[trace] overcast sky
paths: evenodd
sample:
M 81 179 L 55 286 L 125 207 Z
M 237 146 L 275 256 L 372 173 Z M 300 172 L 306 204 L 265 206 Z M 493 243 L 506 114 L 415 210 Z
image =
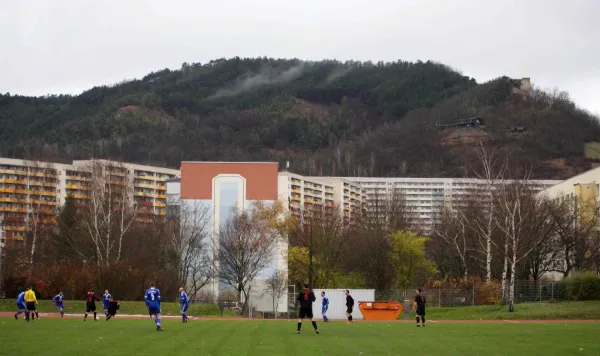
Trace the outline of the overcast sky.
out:
M 578 105 L 600 114 L 600 0 L 370 0 L 366 1 L 346 0 L 118 0 L 0 0 L 0 92 L 29 95 L 68 93 L 77 94 L 96 85 L 111 84 L 126 79 L 139 78 L 152 71 L 165 68 L 178 69 L 183 62 L 205 62 L 217 58 L 265 56 L 318 60 L 325 58 L 368 60 L 435 60 L 445 63 L 482 82 L 504 75 L 516 78 L 531 77 L 533 84 L 543 88 L 557 88 L 568 91 Z

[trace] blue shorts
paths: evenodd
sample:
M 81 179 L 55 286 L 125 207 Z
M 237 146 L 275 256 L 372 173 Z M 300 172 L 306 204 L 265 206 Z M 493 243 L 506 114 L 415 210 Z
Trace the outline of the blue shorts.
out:
M 181 312 L 186 312 L 188 310 L 189 306 L 189 304 L 185 304 L 181 306 L 180 311 Z
M 322 307 L 322 314 L 325 314 L 327 312 L 328 308 L 329 307 Z
M 27 309 L 25 302 L 21 302 L 23 303 L 16 303 L 17 307 L 19 310 L 23 310 Z
M 63 304 L 58 304 L 57 302 L 56 306 L 58 310 L 60 310 L 64 309 Z
M 149 306 L 149 313 L 152 315 L 160 314 L 160 307 L 158 306 Z
M 110 307 L 109 306 L 108 304 L 104 304 L 103 307 L 104 310 L 106 310 Z

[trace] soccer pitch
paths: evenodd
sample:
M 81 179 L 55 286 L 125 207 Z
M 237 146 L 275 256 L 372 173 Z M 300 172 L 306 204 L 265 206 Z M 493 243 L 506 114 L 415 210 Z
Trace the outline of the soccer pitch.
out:
M 194 320 L 184 324 L 177 320 L 163 320 L 164 332 L 157 332 L 151 318 L 136 320 L 120 318 L 118 314 L 116 319 L 83 322 L 82 318 L 62 319 L 44 317 L 28 324 L 21 318 L 17 321 L 11 318 L 0 318 L 0 355 L 57 355 L 90 353 L 96 355 L 262 355 L 396 355 L 405 354 L 444 355 L 600 355 L 600 345 L 597 340 L 600 332 L 600 323 L 589 322 L 579 323 L 529 323 L 525 322 L 499 323 L 441 323 L 429 322 L 426 329 L 418 328 L 411 322 L 357 322 L 351 325 L 341 322 L 319 323 L 321 334 L 316 335 L 310 323 L 304 323 L 301 335 L 296 335 L 296 321 L 246 321 Z

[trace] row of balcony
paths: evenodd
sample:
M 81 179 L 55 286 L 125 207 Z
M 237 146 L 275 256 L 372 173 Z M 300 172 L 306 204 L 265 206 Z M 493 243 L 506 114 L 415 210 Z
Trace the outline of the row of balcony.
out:
M 45 177 L 55 177 L 57 176 L 57 172 L 52 170 L 48 170 L 43 172 L 35 171 L 31 171 L 19 169 L 10 169 L 2 168 L 1 170 L 0 168 L 0 173 L 2 173 L 23 176 Z
M 56 197 L 56 192 L 54 191 L 49 191 L 29 190 L 13 188 L 8 188 L 0 187 L 0 192 L 9 193 L 14 193 L 27 195 L 42 196 L 52 196 Z
M 28 213 L 29 209 L 28 208 L 24 208 L 8 207 L 0 206 L 0 211 L 3 212 L 24 213 Z M 34 209 L 33 212 L 34 214 L 53 215 L 55 214 L 55 211 L 46 209 Z
M 0 197 L 0 202 L 19 203 L 37 205 L 50 205 L 55 206 L 57 201 L 53 200 L 42 200 L 28 199 L 24 199 L 8 197 Z
M 40 186 L 57 187 L 57 182 L 47 181 L 25 180 L 4 178 L 6 179 L 0 179 L 0 183 L 18 185 L 29 185 Z

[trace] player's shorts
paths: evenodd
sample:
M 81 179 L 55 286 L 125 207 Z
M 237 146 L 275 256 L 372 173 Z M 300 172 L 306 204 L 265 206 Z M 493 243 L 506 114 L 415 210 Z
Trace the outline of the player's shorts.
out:
M 181 306 L 180 311 L 181 312 L 186 312 L 188 310 L 189 306 L 189 304 L 185 304 Z
M 109 305 L 104 304 L 103 307 L 104 310 L 108 310 L 109 309 Z
M 353 310 L 353 306 L 348 306 L 346 312 L 346 313 L 351 314 L 352 314 Z
M 95 312 L 96 312 L 96 307 L 95 303 L 86 303 L 86 313 Z
M 419 316 L 425 316 L 425 309 L 424 307 L 422 308 L 417 307 L 416 311 L 416 315 Z
M 30 311 L 35 311 L 36 309 L 35 303 L 33 302 L 27 302 L 26 305 L 26 309 Z
M 149 306 L 149 314 L 152 315 L 160 314 L 160 307 L 158 306 Z
M 299 318 L 302 319 L 309 318 L 307 319 L 312 319 L 313 317 L 313 313 L 312 308 L 303 308 L 301 307 L 299 311 Z
M 63 310 L 64 308 L 63 304 L 56 304 L 57 309 L 59 310 Z
M 24 302 L 20 303 L 18 303 L 16 304 L 18 309 L 21 310 L 27 309 L 26 303 Z
M 323 314 L 327 313 L 328 309 L 328 307 L 322 307 L 322 314 Z

